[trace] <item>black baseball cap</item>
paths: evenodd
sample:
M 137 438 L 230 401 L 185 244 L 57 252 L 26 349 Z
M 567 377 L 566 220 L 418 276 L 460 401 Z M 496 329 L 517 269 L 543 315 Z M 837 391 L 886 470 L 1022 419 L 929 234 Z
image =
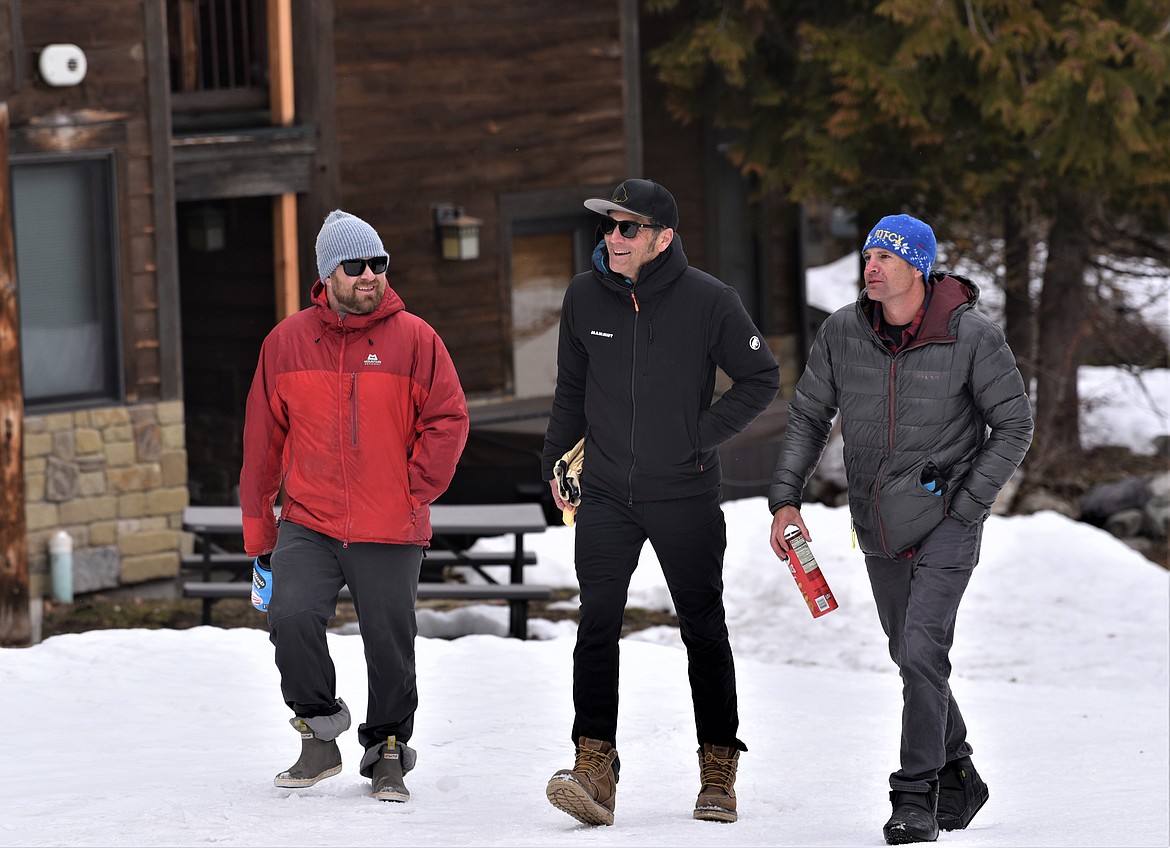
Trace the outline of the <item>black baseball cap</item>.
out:
M 607 215 L 612 211 L 624 211 L 647 218 L 656 223 L 671 229 L 678 230 L 678 211 L 674 198 L 666 188 L 652 181 L 643 179 L 626 179 L 615 188 L 610 199 L 589 199 L 584 202 L 585 207 L 601 215 Z

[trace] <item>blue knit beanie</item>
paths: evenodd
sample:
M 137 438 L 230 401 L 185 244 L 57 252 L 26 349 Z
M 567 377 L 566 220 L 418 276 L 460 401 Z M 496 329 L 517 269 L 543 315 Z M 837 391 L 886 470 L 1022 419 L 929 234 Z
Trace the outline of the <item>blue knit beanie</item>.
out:
M 327 216 L 316 240 L 317 269 L 321 280 L 325 280 L 342 262 L 355 259 L 385 256 L 389 257 L 377 232 L 362 219 L 338 209 Z
M 900 214 L 883 217 L 871 231 L 863 247 L 862 252 L 874 247 L 882 247 L 903 258 L 923 274 L 924 280 L 928 280 L 936 255 L 936 240 L 932 229 L 922 221 L 909 215 Z

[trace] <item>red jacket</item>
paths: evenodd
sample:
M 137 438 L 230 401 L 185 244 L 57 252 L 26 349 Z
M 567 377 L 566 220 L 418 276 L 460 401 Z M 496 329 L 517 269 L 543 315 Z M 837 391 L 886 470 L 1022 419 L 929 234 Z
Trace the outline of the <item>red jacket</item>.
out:
M 454 365 L 440 337 L 424 320 L 406 311 L 400 297 L 389 287 L 379 307 L 369 315 L 342 315 L 329 307 L 324 285 L 319 280 L 312 289 L 312 306 L 281 321 L 265 339 L 247 401 L 240 486 L 245 551 L 252 556 L 270 552 L 275 547 L 277 530 L 272 507 L 283 482 L 282 517 L 345 542 L 368 542 L 428 545 L 432 536 L 429 505 L 449 486 L 468 435 L 469 425 L 465 397 Z

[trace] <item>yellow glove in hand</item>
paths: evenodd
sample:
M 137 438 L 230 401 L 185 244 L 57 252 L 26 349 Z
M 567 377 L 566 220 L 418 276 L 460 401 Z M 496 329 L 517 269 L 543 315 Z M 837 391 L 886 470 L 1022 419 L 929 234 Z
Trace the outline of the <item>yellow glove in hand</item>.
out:
M 568 526 L 573 525 L 575 518 L 575 512 L 581 501 L 580 476 L 583 468 L 584 450 L 584 438 L 563 455 L 554 465 L 554 476 L 557 482 L 559 496 L 570 505 L 563 510 L 563 523 Z

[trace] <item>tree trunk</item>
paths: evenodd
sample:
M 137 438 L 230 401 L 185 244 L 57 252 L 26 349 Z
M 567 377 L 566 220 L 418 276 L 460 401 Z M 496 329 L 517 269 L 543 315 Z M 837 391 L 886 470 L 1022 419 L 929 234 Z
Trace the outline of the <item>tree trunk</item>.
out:
M 1036 361 L 1034 328 L 1036 313 L 1033 307 L 1030 291 L 1030 240 L 1026 218 L 1023 214 L 1016 197 L 1004 204 L 1003 219 L 1004 251 L 1004 318 L 1006 339 L 1014 354 L 1025 385 L 1031 390 Z
M 0 102 L 0 647 L 26 646 L 31 642 L 29 587 L 23 467 L 23 396 L 19 342 L 19 317 L 16 293 L 15 255 L 8 176 L 8 111 L 6 102 Z
M 1038 319 L 1038 352 L 1036 372 L 1036 425 L 1031 466 L 1034 471 L 1057 471 L 1060 466 L 1076 462 L 1081 453 L 1079 433 L 1079 402 L 1077 375 L 1085 342 L 1092 325 L 1085 275 L 1088 264 L 1088 241 L 1085 222 L 1086 206 L 1079 197 L 1059 197 L 1048 239 L 1048 256 L 1044 274 Z

